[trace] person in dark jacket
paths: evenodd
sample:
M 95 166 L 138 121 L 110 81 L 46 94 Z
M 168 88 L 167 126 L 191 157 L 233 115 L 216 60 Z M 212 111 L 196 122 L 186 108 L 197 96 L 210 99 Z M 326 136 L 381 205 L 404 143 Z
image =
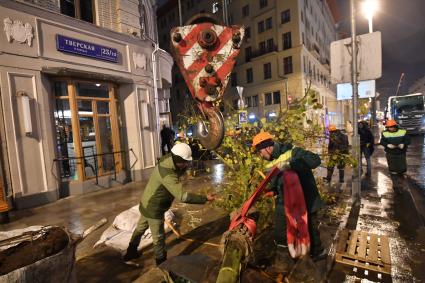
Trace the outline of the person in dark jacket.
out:
M 161 139 L 161 145 L 162 155 L 165 155 L 170 152 L 173 144 L 175 133 L 172 129 L 168 127 L 164 124 L 162 129 L 160 133 Z M 167 150 L 164 149 L 167 148 Z
M 319 155 L 298 147 L 294 147 L 290 144 L 286 144 L 274 142 L 272 136 L 266 132 L 261 132 L 253 138 L 253 146 L 263 159 L 270 161 L 278 159 L 280 160 L 278 167 L 283 171 L 289 169 L 293 170 L 298 174 L 305 198 L 308 216 L 308 223 L 311 245 L 310 254 L 314 260 L 318 260 L 324 258 L 326 254 L 321 242 L 318 226 L 318 211 L 322 206 L 322 202 L 320 197 L 312 170 L 318 167 L 321 162 Z M 274 238 L 277 246 L 287 248 L 286 219 L 284 207 L 283 194 L 282 190 L 283 184 L 282 172 L 271 181 L 270 188 L 276 195 Z M 287 157 L 284 162 L 282 157 Z
M 358 133 L 360 137 L 360 144 L 361 154 L 365 156 L 367 166 L 366 177 L 371 177 L 371 157 L 373 153 L 374 149 L 374 138 L 372 133 L 367 122 L 365 121 L 361 121 L 358 125 Z
M 400 183 L 403 178 L 404 178 L 404 174 L 407 170 L 407 165 L 406 156 L 407 148 L 410 143 L 410 138 L 407 134 L 406 130 L 399 128 L 395 120 L 388 120 L 385 125 L 386 129 L 382 134 L 381 138 L 380 143 L 384 148 L 386 155 L 387 162 L 393 183 L 394 190 L 398 193 L 402 193 L 403 189 Z
M 167 256 L 165 243 L 164 222 L 164 213 L 170 208 L 174 198 L 185 203 L 195 203 L 202 204 L 214 200 L 214 196 L 210 194 L 206 195 L 201 195 L 185 192 L 179 179 L 182 176 L 192 159 L 192 155 L 190 147 L 184 143 L 178 143 L 171 150 L 171 154 L 167 155 L 162 158 L 154 169 L 146 186 L 140 201 L 139 208 L 141 215 L 137 225 L 131 237 L 127 251 L 123 258 L 124 262 L 141 257 L 137 249 L 139 245 L 141 238 L 147 229 L 150 227 L 153 241 L 154 253 L 157 266 L 165 261 Z
M 344 173 L 345 164 L 343 159 L 338 156 L 341 154 L 348 154 L 349 150 L 349 144 L 347 135 L 343 134 L 341 131 L 336 128 L 336 126 L 331 124 L 328 129 L 330 134 L 329 139 L 328 149 L 328 153 L 330 156 L 330 163 L 327 168 L 327 177 L 323 178 L 330 183 L 333 175 L 335 164 L 339 170 L 339 182 L 342 183 L 344 182 Z

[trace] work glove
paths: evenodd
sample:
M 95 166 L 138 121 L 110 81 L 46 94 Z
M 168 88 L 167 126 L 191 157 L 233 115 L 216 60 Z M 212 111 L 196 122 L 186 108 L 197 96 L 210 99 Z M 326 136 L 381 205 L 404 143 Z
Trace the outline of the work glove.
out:
M 400 144 L 399 143 L 398 148 L 403 149 L 404 148 L 404 144 Z
M 387 147 L 391 149 L 395 149 L 396 147 L 396 146 L 392 144 L 388 144 Z

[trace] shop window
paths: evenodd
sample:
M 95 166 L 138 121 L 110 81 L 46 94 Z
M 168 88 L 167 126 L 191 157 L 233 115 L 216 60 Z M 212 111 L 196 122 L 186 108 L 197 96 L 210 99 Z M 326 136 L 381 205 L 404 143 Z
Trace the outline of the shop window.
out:
M 92 0 L 60 0 L 60 10 L 62 14 L 72 17 L 80 19 L 87 22 L 94 23 L 95 16 L 94 15 L 94 1 Z
M 111 83 L 100 82 L 63 80 L 65 81 L 53 81 L 56 105 L 54 114 L 56 127 L 60 174 L 63 180 L 72 181 L 79 180 L 79 181 L 119 171 L 122 165 L 120 150 L 120 142 L 118 126 L 118 102 L 115 96 L 116 90 Z

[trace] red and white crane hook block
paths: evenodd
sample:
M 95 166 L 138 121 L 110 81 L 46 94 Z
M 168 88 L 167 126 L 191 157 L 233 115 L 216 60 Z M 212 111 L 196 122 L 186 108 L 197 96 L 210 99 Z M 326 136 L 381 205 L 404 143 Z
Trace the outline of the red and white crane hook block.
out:
M 224 124 L 222 116 L 216 106 L 224 94 L 232 70 L 238 56 L 244 35 L 244 27 L 235 25 L 225 26 L 207 22 L 196 24 L 176 27 L 171 30 L 171 47 L 172 53 L 176 62 L 192 96 L 196 101 L 200 110 L 208 120 L 209 124 L 208 129 L 203 122 L 198 125 L 198 136 L 202 144 L 208 149 L 215 149 L 220 145 L 224 135 Z

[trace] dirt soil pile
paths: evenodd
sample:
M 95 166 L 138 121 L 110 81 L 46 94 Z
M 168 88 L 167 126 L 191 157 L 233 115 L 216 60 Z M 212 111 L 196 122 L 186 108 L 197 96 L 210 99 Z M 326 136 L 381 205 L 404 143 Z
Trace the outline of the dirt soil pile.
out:
M 68 234 L 62 229 L 58 227 L 51 227 L 39 237 L 33 241 L 29 240 L 24 241 L 14 246 L 0 252 L 0 276 L 7 274 L 12 271 L 34 263 L 44 258 L 48 257 L 57 253 L 64 249 L 68 245 L 69 239 Z

